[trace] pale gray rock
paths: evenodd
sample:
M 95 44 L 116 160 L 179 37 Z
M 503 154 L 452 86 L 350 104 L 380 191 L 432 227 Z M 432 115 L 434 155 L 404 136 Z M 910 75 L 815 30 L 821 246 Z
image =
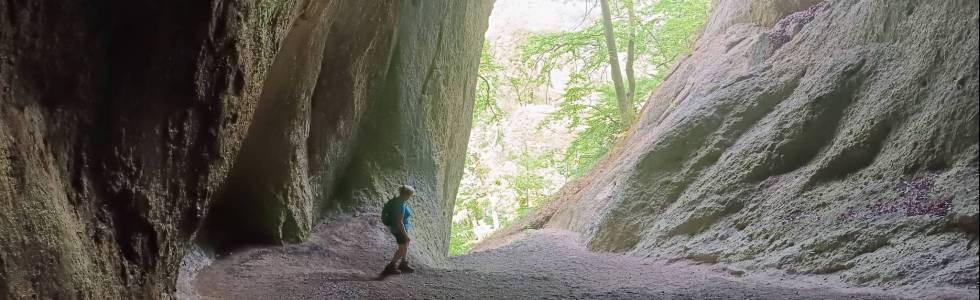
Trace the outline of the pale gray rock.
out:
M 692 55 L 680 61 L 649 99 L 640 118 L 624 140 L 593 171 L 565 187 L 555 202 L 500 235 L 505 236 L 524 226 L 553 226 L 583 232 L 589 248 L 669 261 L 681 259 L 724 264 L 749 272 L 775 269 L 786 273 L 833 274 L 850 283 L 886 286 L 977 288 L 978 138 L 978 1 L 758 1 L 719 1 Z

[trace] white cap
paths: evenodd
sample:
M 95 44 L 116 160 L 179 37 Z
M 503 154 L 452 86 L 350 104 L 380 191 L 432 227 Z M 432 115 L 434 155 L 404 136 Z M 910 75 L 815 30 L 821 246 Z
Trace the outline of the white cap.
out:
M 406 193 L 414 194 L 415 193 L 415 189 L 411 186 L 409 185 L 401 185 L 399 188 L 399 192 L 403 194 Z

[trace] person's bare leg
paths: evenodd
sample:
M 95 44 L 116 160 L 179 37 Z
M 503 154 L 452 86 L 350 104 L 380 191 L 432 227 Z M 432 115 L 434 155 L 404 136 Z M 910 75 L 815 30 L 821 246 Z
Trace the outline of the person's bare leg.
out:
M 402 260 L 406 256 L 407 250 L 407 244 L 398 244 L 398 245 L 391 261 L 389 265 L 397 265 L 401 259 Z
M 407 251 L 407 245 L 403 245 L 399 244 L 394 253 L 391 261 L 386 267 L 383 273 L 390 274 L 398 273 L 397 267 L 399 261 L 403 259 Z
M 407 241 L 404 245 L 400 245 L 400 246 L 399 250 L 402 251 L 401 256 L 402 259 L 400 264 L 398 267 L 399 270 L 406 273 L 410 273 L 414 272 L 414 269 L 409 266 L 408 263 L 407 252 L 409 244 Z
M 401 260 L 406 256 L 407 250 L 407 243 L 405 244 L 398 244 L 398 246 L 390 263 L 390 265 L 396 265 L 400 262 L 398 261 Z

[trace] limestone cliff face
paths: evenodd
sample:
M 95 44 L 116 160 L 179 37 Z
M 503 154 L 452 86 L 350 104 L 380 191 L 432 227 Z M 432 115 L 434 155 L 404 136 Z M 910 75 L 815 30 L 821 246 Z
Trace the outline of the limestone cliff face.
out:
M 403 181 L 420 186 L 417 231 L 433 239 L 414 255 L 434 258 L 444 253 L 451 205 L 462 167 L 480 47 L 491 3 L 487 1 L 234 1 L 100 1 L 0 1 L 0 154 L 0 298 L 159 298 L 173 291 L 179 262 L 194 239 L 223 248 L 250 243 L 278 243 L 303 240 L 319 217 L 363 211 L 370 212 Z
M 317 216 L 352 213 L 377 213 L 383 203 L 394 196 L 400 184 L 411 184 L 418 190 L 411 204 L 416 212 L 414 233 L 419 241 L 412 254 L 428 262 L 435 262 L 446 253 L 452 207 L 461 175 L 471 121 L 472 103 L 480 54 L 472 50 L 481 48 L 492 1 L 412 1 L 397 5 L 382 0 L 376 10 L 365 3 L 347 1 L 335 14 L 319 18 L 331 23 L 302 30 L 298 26 L 287 37 L 266 83 L 273 89 L 264 91 L 251 129 L 207 227 L 204 239 L 220 245 L 259 242 L 299 241 L 307 237 Z M 310 38 L 326 34 L 326 42 Z M 337 97 L 350 97 L 345 101 L 337 101 Z
M 590 174 L 567 187 L 555 204 L 527 222 L 570 228 L 584 233 L 590 248 L 661 259 L 690 259 L 748 269 L 780 269 L 790 273 L 837 274 L 851 283 L 945 285 L 977 288 L 978 140 L 978 1 L 742 1 L 719 1 L 692 55 L 680 62 L 647 103 L 641 118 L 618 148 Z
M 466 148 L 469 137 L 480 50 L 493 1 L 432 1 L 420 0 L 401 7 L 397 28 L 397 43 L 392 51 L 390 65 L 378 101 L 365 112 L 362 137 L 358 141 L 349 168 L 334 196 L 339 199 L 352 199 L 354 203 L 333 203 L 338 210 L 345 211 L 345 207 L 358 207 L 361 212 L 379 212 L 384 202 L 396 195 L 396 186 L 409 183 L 418 191 L 411 201 L 414 215 L 412 256 L 434 264 L 445 257 L 448 250 L 452 212 L 459 183 L 462 177 Z

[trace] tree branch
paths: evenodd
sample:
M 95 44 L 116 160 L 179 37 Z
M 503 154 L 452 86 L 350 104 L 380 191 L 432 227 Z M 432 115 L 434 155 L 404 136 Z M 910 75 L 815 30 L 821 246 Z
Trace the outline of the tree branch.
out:
M 488 79 L 482 75 L 481 74 L 477 74 L 479 79 L 481 79 L 486 86 L 486 97 L 488 104 L 489 109 L 493 115 L 492 120 L 496 120 L 499 116 L 496 110 L 495 105 L 490 104 L 492 100 L 491 99 L 491 89 L 492 87 Z

